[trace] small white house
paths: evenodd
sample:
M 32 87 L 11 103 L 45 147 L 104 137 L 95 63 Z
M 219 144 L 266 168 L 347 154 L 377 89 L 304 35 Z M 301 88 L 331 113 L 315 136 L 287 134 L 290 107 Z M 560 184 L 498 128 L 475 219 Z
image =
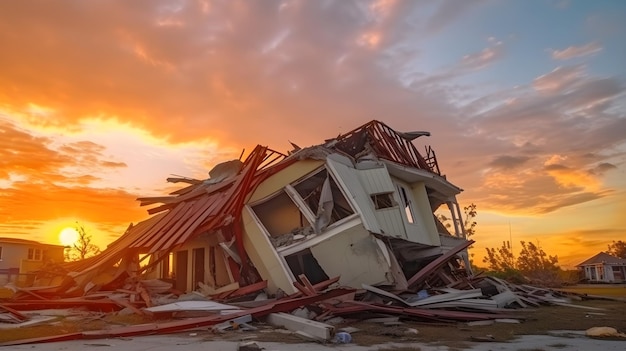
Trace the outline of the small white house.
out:
M 596 255 L 583 262 L 576 266 L 580 270 L 584 273 L 585 278 L 591 282 L 603 282 L 607 283 L 622 282 L 626 282 L 626 259 L 615 257 L 604 252 L 601 252 Z
M 10 282 L 16 282 L 21 275 L 41 268 L 44 263 L 48 261 L 63 262 L 64 247 L 59 245 L 44 244 L 36 241 L 13 238 L 0 238 L 0 286 Z

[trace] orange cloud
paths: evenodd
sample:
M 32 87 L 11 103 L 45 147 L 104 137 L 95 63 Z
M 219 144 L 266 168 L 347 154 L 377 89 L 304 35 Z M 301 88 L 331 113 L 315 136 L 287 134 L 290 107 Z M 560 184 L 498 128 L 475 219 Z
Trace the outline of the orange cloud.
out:
M 569 88 L 574 84 L 580 81 L 581 78 L 584 77 L 584 66 L 572 66 L 570 67 L 558 67 L 548 73 L 538 77 L 533 80 L 533 87 L 536 91 L 548 93 L 557 93 Z
M 580 46 L 570 46 L 565 49 L 561 50 L 551 50 L 551 57 L 556 60 L 566 60 L 578 57 L 586 56 L 594 54 L 600 52 L 603 48 L 599 43 L 595 42 L 591 42 Z
M 601 183 L 594 175 L 589 172 L 581 170 L 573 169 L 557 164 L 553 164 L 546 167 L 547 172 L 553 177 L 558 184 L 565 187 L 569 187 L 581 189 L 585 189 L 591 191 L 598 191 L 601 187 Z

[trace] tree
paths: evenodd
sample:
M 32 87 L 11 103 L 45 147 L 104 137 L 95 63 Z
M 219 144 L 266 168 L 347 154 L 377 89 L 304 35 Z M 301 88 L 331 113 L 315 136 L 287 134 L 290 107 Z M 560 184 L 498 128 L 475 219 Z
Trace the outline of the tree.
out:
M 75 229 L 78 233 L 78 238 L 74 244 L 65 252 L 66 260 L 73 261 L 82 260 L 89 257 L 94 256 L 100 253 L 100 248 L 91 242 L 92 236 L 88 234 L 84 227 L 76 223 Z
M 487 256 L 482 261 L 488 264 L 488 269 L 503 278 L 517 282 L 523 277 L 532 282 L 544 285 L 554 285 L 560 283 L 558 260 L 558 256 L 550 256 L 537 244 L 531 242 L 519 241 L 522 248 L 517 259 L 514 255 L 509 241 L 503 243 L 502 247 L 496 249 L 492 248 L 486 248 L 487 252 Z
M 477 205 L 473 203 L 472 203 L 464 208 L 465 219 L 464 221 L 466 236 L 468 239 L 476 233 L 475 229 L 478 223 L 474 220 L 477 215 Z
M 511 245 L 509 241 L 505 241 L 500 248 L 486 248 L 487 252 L 487 256 L 483 258 L 483 263 L 488 263 L 488 269 L 492 271 L 499 272 L 504 272 L 516 269 L 516 265 L 515 258 L 512 252 Z
M 552 285 L 558 282 L 558 273 L 560 269 L 557 256 L 548 256 L 539 245 L 529 242 L 520 241 L 522 249 L 517 260 L 517 267 L 525 276 L 529 277 L 532 281 L 540 283 L 544 285 Z
M 466 235 L 468 239 L 475 234 L 476 230 L 477 223 L 474 219 L 477 215 L 477 204 L 472 203 L 464 208 L 464 212 L 465 216 L 464 221 L 464 227 Z M 437 214 L 436 217 L 444 226 L 445 228 L 450 229 L 453 225 L 450 223 L 452 219 L 442 214 Z
M 613 241 L 610 245 L 609 243 L 608 248 L 607 254 L 608 253 L 613 256 L 626 259 L 626 242 L 625 242 L 621 240 L 617 241 Z

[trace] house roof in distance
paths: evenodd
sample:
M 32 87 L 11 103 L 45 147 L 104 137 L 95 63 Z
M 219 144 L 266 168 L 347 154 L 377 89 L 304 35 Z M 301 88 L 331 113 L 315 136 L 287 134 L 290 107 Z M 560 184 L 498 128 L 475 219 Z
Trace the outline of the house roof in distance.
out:
M 33 240 L 29 240 L 16 238 L 0 237 L 0 244 L 3 243 L 19 244 L 26 245 L 42 246 L 55 247 L 63 247 L 62 245 L 58 245 L 43 243 L 38 242 Z
M 581 263 L 576 266 L 578 267 L 588 265 L 603 264 L 601 263 L 612 265 L 626 265 L 626 259 L 616 257 L 604 252 L 601 252 Z

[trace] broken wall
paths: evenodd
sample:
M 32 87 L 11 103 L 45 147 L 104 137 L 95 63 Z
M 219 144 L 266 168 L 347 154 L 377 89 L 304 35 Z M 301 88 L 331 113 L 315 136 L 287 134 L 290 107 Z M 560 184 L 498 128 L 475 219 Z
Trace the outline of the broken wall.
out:
M 374 285 L 393 285 L 395 281 L 390 271 L 391 263 L 386 247 L 379 245 L 378 240 L 359 223 L 332 236 L 310 247 L 310 251 L 326 274 L 330 277 L 340 276 L 340 285 L 359 287 L 363 284 Z

